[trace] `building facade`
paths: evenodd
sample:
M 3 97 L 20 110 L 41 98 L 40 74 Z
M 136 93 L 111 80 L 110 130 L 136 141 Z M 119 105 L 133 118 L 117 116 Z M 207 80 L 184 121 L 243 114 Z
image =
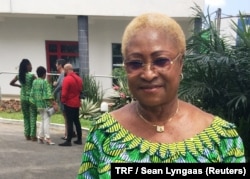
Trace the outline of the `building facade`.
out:
M 1 56 L 0 75 L 0 90 L 2 96 L 15 95 L 19 95 L 20 90 L 9 85 L 10 80 L 18 73 L 18 67 L 20 62 L 24 57 L 31 61 L 33 68 L 33 73 L 35 73 L 37 67 L 41 65 L 47 68 L 49 73 L 56 73 L 55 63 L 58 58 L 65 58 L 68 62 L 72 63 L 75 69 L 80 75 L 87 74 L 94 76 L 101 85 L 106 95 L 108 95 L 110 89 L 112 89 L 112 69 L 122 64 L 120 52 L 121 37 L 126 26 L 133 17 L 145 12 L 158 12 L 165 13 L 175 19 L 182 27 L 187 37 L 192 33 L 194 26 L 190 21 L 195 15 L 191 8 L 196 4 L 204 9 L 204 0 L 176 0 L 172 1 L 160 0 L 94 0 L 34 0 L 0 0 L 0 52 Z

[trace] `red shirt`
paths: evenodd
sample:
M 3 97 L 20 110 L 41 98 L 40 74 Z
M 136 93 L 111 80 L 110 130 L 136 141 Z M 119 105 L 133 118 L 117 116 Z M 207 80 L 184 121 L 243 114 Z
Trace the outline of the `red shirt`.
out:
M 68 75 L 64 77 L 62 85 L 61 102 L 66 105 L 70 107 L 76 108 L 81 106 L 81 103 L 79 95 L 82 90 L 83 86 L 83 82 L 81 78 L 75 73 L 73 72 L 71 72 L 67 74 Z

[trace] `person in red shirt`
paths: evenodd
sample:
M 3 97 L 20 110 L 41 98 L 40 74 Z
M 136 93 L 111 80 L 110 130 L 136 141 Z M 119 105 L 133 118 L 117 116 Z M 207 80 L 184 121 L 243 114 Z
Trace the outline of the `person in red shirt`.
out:
M 60 139 L 66 140 L 67 138 L 67 128 L 66 115 L 64 110 L 64 106 L 61 102 L 61 97 L 62 83 L 65 75 L 64 68 L 65 63 L 66 65 L 66 60 L 64 59 L 58 59 L 56 63 L 56 67 L 58 71 L 60 74 L 57 80 L 53 82 L 54 89 L 53 93 L 56 100 L 59 106 L 61 111 L 64 118 L 65 126 L 65 131 L 64 136 Z M 73 125 L 74 126 L 73 137 L 76 137 L 75 126 Z
M 77 135 L 77 140 L 73 143 L 80 145 L 82 144 L 82 133 L 81 124 L 79 118 L 79 109 L 81 104 L 80 97 L 80 92 L 82 91 L 83 87 L 83 81 L 73 70 L 73 68 L 71 64 L 65 64 L 64 68 L 65 76 L 62 85 L 61 101 L 64 105 L 64 108 L 67 120 L 67 130 L 68 132 L 66 141 L 63 143 L 57 145 L 62 146 L 72 146 L 71 142 L 73 135 L 73 124 L 75 124 Z

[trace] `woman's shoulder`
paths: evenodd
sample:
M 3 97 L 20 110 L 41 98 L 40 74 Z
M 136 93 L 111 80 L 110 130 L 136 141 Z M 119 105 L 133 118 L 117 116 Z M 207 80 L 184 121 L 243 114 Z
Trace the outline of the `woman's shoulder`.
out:
M 111 132 L 107 132 L 109 128 L 113 126 L 113 125 L 117 123 L 118 124 L 116 120 L 111 116 L 109 112 L 104 112 L 106 113 L 101 114 L 99 118 L 98 118 L 94 121 L 89 129 L 89 135 L 93 135 L 95 133 L 99 131 L 102 131 L 102 133 L 109 133 Z
M 26 75 L 31 76 L 35 76 L 35 74 L 31 72 L 27 72 Z
M 210 113 L 190 103 L 185 102 L 181 102 L 183 103 L 183 110 L 185 114 L 186 118 L 190 118 L 194 120 L 204 121 L 208 124 L 211 124 L 218 121 L 224 121 L 226 123 L 233 125 L 233 124 L 228 121 L 227 121 L 221 117 L 219 115 Z
M 212 136 L 217 136 L 218 138 L 223 137 L 234 137 L 238 136 L 236 129 L 236 125 L 216 115 L 213 115 L 204 111 L 197 107 L 189 103 L 181 102 L 183 107 L 182 112 L 180 115 L 181 118 L 177 124 L 179 126 L 177 129 L 180 133 L 178 134 L 183 135 L 183 139 L 186 140 L 195 137 L 199 138 L 205 134 L 208 134 Z M 137 124 L 136 120 L 133 120 L 133 116 L 130 111 L 131 109 L 131 104 L 127 105 L 114 111 L 105 113 L 96 121 L 95 121 L 93 129 L 102 129 L 102 130 L 115 132 L 122 130 L 127 131 L 133 131 L 131 130 L 127 130 L 132 128 Z M 184 132 L 188 130 L 190 132 Z
M 204 131 L 208 132 L 212 132 L 212 131 L 222 135 L 227 135 L 230 133 L 234 136 L 238 135 L 236 131 L 236 125 L 233 123 L 215 114 L 212 114 L 205 111 L 200 108 L 193 105 L 189 103 L 184 102 L 184 105 L 186 105 L 184 111 L 186 111 L 186 115 L 185 113 L 186 118 L 196 126 L 196 128 L 199 128 L 199 130 L 198 134 L 202 134 Z
M 121 118 L 122 116 L 127 119 L 130 117 L 128 115 L 124 115 L 124 114 L 128 114 L 127 111 L 127 105 L 121 108 L 108 112 L 103 113 L 93 124 L 94 129 L 95 128 L 99 128 L 101 125 L 101 128 L 109 127 L 113 125 L 120 125 Z
M 230 131 L 235 129 L 236 131 L 237 126 L 232 122 L 228 121 L 224 119 L 219 116 L 215 116 L 213 121 L 211 125 L 211 126 L 216 127 L 218 127 L 222 129 Z
M 129 148 L 140 147 L 143 142 L 144 146 L 153 153 L 164 148 L 168 151 L 177 150 L 187 153 L 189 152 L 197 154 L 198 151 L 209 150 L 214 150 L 214 146 L 226 143 L 229 141 L 234 140 L 240 142 L 238 133 L 235 128 L 236 128 L 234 124 L 227 121 L 218 116 L 214 116 L 211 124 L 204 129 L 198 133 L 189 137 L 185 138 L 180 141 L 174 141 L 170 143 L 166 142 L 153 142 L 142 137 L 136 135 L 122 125 L 119 120 L 115 119 L 114 114 L 118 113 L 123 112 L 124 108 L 118 110 L 111 112 L 112 113 L 107 112 L 101 115 L 101 116 L 94 124 L 90 130 L 91 137 L 95 136 L 102 140 L 110 138 L 110 141 L 121 141 L 119 142 L 131 141 L 127 144 Z M 177 146 L 181 147 L 186 146 L 189 150 L 181 151 L 183 150 L 175 147 Z M 197 148 L 193 148 L 194 144 Z M 156 148 L 152 148 L 153 145 Z
M 26 77 L 30 79 L 31 80 L 35 80 L 36 78 L 35 74 L 34 74 L 30 72 L 28 72 L 27 74 L 26 72 Z
M 192 123 L 195 125 L 205 128 L 209 126 L 213 122 L 215 115 L 212 114 L 207 112 L 204 110 L 190 103 L 183 101 L 181 101 L 180 104 L 180 115 L 183 121 L 184 121 L 187 123 Z
M 132 104 L 133 103 L 129 103 L 125 105 L 120 108 L 116 109 L 111 111 L 110 114 L 113 116 L 117 116 L 119 118 L 118 116 L 126 116 L 121 114 L 126 114 L 127 117 L 128 113 L 125 112 L 129 111 Z

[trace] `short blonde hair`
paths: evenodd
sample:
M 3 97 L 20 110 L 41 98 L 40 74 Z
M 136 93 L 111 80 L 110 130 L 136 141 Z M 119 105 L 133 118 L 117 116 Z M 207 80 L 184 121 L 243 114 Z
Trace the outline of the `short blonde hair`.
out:
M 141 15 L 134 18 L 127 26 L 124 32 L 122 39 L 122 44 L 121 51 L 124 58 L 126 54 L 125 55 L 126 48 L 132 36 L 138 31 L 143 29 L 148 28 L 158 29 L 166 33 L 168 38 L 172 40 L 170 41 L 173 42 L 178 50 L 178 51 L 184 55 L 186 50 L 186 41 L 184 33 L 182 29 L 178 23 L 172 18 L 171 18 L 164 14 L 158 13 L 146 13 Z

